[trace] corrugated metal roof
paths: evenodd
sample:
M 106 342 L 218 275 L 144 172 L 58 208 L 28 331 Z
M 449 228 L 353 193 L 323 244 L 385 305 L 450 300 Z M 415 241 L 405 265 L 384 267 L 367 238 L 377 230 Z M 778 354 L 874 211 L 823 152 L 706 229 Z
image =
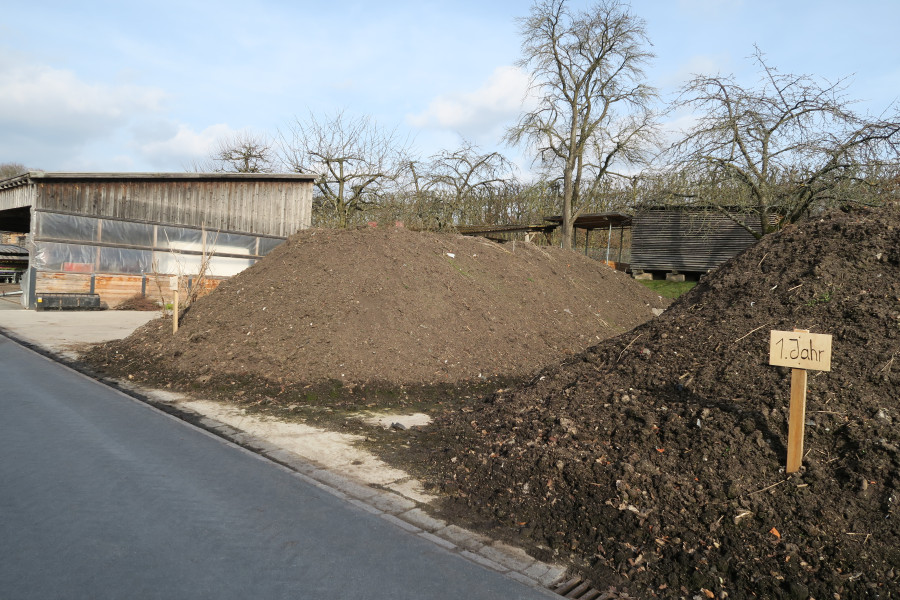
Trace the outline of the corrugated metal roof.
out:
M 612 212 L 606 213 L 595 213 L 583 214 L 577 217 L 573 224 L 574 228 L 579 229 L 591 230 L 598 229 L 605 229 L 611 227 L 626 227 L 632 225 L 632 217 L 622 213 Z M 545 220 L 559 224 L 562 223 L 563 217 L 557 214 L 556 216 L 546 217 Z
M 0 255 L 7 256 L 17 256 L 28 257 L 28 250 L 25 248 L 16 245 L 0 244 Z
M 500 233 L 537 232 L 549 232 L 559 226 L 555 225 L 494 225 L 472 226 L 465 226 L 457 227 L 457 231 L 464 235 L 476 235 Z

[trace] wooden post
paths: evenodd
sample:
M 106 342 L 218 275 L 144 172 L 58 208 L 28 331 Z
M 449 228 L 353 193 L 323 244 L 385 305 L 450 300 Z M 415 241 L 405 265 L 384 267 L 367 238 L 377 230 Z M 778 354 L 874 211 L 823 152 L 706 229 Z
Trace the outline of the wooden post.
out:
M 177 289 L 174 291 L 173 304 L 173 334 L 177 333 L 178 329 L 179 300 L 179 292 Z
M 622 261 L 622 257 L 624 237 L 624 225 L 620 226 L 619 249 L 617 261 L 619 263 L 623 262 Z
M 802 462 L 804 445 L 805 415 L 807 388 L 807 369 L 792 368 L 791 373 L 791 387 L 788 432 L 787 461 L 786 472 L 790 474 L 798 471 Z
M 830 371 L 832 338 L 828 334 L 810 334 L 808 330 L 794 328 L 793 332 L 770 331 L 770 353 L 769 364 L 777 366 L 786 366 L 791 368 L 791 384 L 789 414 L 786 473 L 794 473 L 798 471 L 803 459 L 807 381 L 807 370 L 811 369 L 825 371 Z
M 791 368 L 791 385 L 789 411 L 788 438 L 786 474 L 794 473 L 798 471 L 802 462 L 804 441 L 806 400 L 807 390 L 807 370 L 803 368 Z M 801 333 L 809 333 L 808 330 L 794 328 L 794 332 Z
M 606 262 L 609 266 L 610 253 L 610 249 L 612 229 L 612 223 L 610 220 L 607 239 Z
M 173 335 L 177 333 L 178 327 L 179 299 L 179 288 L 180 278 L 177 276 L 170 280 L 170 288 L 173 292 Z

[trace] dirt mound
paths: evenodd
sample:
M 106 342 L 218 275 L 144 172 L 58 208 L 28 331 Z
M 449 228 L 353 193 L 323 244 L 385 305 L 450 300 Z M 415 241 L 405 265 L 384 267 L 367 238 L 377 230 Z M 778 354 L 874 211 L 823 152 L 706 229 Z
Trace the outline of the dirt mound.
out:
M 160 304 L 142 295 L 139 294 L 128 298 L 115 307 L 116 310 L 147 311 L 160 311 L 161 309 Z
M 219 286 L 215 292 L 195 303 L 183 317 L 177 336 L 163 320 L 152 322 L 125 340 L 93 352 L 93 362 L 113 363 L 120 371 L 173 378 L 259 378 L 285 385 L 334 381 L 349 386 L 379 382 L 391 384 L 447 384 L 529 374 L 562 354 L 573 354 L 600 340 L 628 330 L 654 316 L 651 309 L 665 307 L 666 301 L 624 275 L 580 255 L 526 243 L 504 244 L 458 235 L 414 232 L 400 229 L 311 230 L 298 233 L 256 265 Z
M 691 598 L 900 598 L 900 217 L 897 207 L 875 211 L 835 212 L 768 237 L 709 276 L 655 320 L 548 369 L 527 386 L 493 395 L 464 414 L 447 414 L 427 431 L 429 451 L 420 457 L 436 485 L 452 496 L 446 510 L 464 515 L 476 512 L 481 520 L 530 539 L 541 553 L 572 559 L 600 587 L 613 583 L 640 597 Z M 832 372 L 810 372 L 804 468 L 792 477 L 784 474 L 790 370 L 768 366 L 769 331 L 797 328 L 834 335 Z

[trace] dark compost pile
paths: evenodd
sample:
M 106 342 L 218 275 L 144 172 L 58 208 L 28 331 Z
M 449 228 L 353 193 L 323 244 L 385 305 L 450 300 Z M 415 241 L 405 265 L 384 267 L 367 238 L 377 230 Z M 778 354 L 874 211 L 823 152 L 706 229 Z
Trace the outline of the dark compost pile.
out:
M 539 556 L 573 561 L 600 588 L 613 584 L 637 597 L 692 598 L 900 598 L 900 209 L 894 208 L 831 213 L 767 237 L 704 279 L 658 318 L 543 371 L 525 386 L 499 392 L 463 411 L 445 415 L 426 431 L 417 447 L 433 485 L 447 493 L 446 511 L 528 539 Z M 832 372 L 809 371 L 805 458 L 799 474 L 784 474 L 791 369 L 768 366 L 769 331 L 795 328 L 833 335 Z

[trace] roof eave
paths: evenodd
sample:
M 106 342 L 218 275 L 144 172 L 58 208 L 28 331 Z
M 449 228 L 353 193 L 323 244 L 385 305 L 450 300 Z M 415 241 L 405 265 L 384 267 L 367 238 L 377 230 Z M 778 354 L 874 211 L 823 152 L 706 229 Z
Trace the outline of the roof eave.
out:
M 26 179 L 30 181 L 73 180 L 113 180 L 117 181 L 140 180 L 179 180 L 183 181 L 198 180 L 208 181 L 213 180 L 235 181 L 244 180 L 275 181 L 314 181 L 317 175 L 302 173 L 233 173 L 155 172 L 57 172 L 31 171 L 7 180 L 0 181 L 0 186 L 18 179 Z

